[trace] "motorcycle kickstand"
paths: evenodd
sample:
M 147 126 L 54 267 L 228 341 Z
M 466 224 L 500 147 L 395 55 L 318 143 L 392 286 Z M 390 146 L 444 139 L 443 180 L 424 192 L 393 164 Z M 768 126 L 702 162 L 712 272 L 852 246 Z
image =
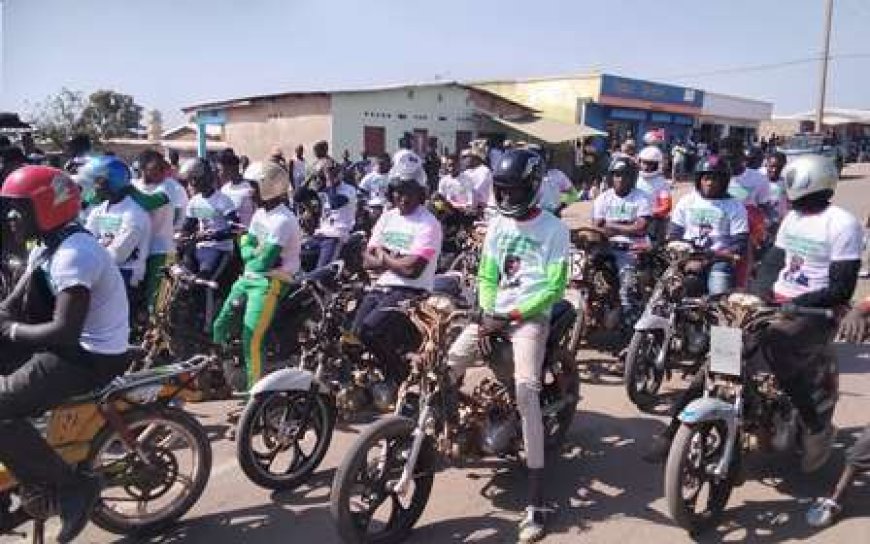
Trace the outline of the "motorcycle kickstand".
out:
M 33 519 L 33 527 L 32 544 L 45 544 L 45 519 Z

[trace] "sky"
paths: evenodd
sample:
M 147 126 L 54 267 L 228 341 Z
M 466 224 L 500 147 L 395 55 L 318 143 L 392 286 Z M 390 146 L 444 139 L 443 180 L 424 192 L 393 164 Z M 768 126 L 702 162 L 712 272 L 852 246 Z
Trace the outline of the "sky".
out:
M 87 93 L 103 87 L 133 95 L 139 104 L 162 111 L 166 127 L 183 121 L 181 106 L 216 99 L 293 90 L 316 90 L 446 80 L 470 81 L 586 73 L 593 70 L 772 101 L 778 115 L 815 108 L 821 54 L 824 0 L 493 0 L 441 0 L 436 2 L 371 0 L 0 0 L 5 6 L 0 43 L 0 109 L 27 113 L 37 102 L 65 87 Z M 870 109 L 870 0 L 835 0 L 827 105 Z

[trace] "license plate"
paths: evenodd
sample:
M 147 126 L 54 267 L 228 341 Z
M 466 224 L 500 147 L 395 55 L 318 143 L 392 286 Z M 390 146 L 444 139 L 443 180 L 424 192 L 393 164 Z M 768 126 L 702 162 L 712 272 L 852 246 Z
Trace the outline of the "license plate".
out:
M 586 256 L 584 251 L 578 250 L 572 250 L 570 255 L 571 277 L 572 280 L 583 280 L 583 274 L 586 263 Z
M 710 356 L 710 368 L 712 372 L 734 376 L 740 376 L 742 367 L 742 329 L 733 327 L 717 326 L 711 326 L 711 333 Z

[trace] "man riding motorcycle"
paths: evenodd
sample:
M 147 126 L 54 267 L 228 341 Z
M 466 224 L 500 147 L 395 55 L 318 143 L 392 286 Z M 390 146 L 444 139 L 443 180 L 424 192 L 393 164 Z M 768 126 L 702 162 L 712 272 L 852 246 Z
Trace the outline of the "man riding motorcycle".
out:
M 367 194 L 367 206 L 371 214 L 374 221 L 377 221 L 387 204 L 387 192 L 389 181 L 389 173 L 391 166 L 389 154 L 383 153 L 377 157 L 377 165 L 375 170 L 366 174 L 360 182 L 359 188 Z
M 227 344 L 236 301 L 244 297 L 246 301 L 242 335 L 244 361 L 247 367 L 246 391 L 261 378 L 265 348 L 263 341 L 265 334 L 271 324 L 279 301 L 287 294 L 289 284 L 300 270 L 301 232 L 297 218 L 288 207 L 286 201 L 290 182 L 288 170 L 273 162 L 253 163 L 246 172 L 246 176 L 258 183 L 261 206 L 254 214 L 247 234 L 241 236 L 240 251 L 244 266 L 244 273 L 234 283 L 227 298 L 213 323 L 213 339 L 216 344 Z
M 79 171 L 78 177 L 93 185 L 96 199 L 101 201 L 88 216 L 85 226 L 109 252 L 120 270 L 129 294 L 140 286 L 144 279 L 150 239 L 151 223 L 149 216 L 130 196 L 131 185 L 130 172 L 126 164 L 116 157 L 107 156 L 91 158 Z
M 26 277 L 0 305 L 0 345 L 4 346 L 0 377 L 0 460 L 24 485 L 43 486 L 56 490 L 61 526 L 58 542 L 70 542 L 82 531 L 100 494 L 101 486 L 97 477 L 77 473 L 51 449 L 29 419 L 73 397 L 101 387 L 126 370 L 129 328 L 128 319 L 129 308 L 121 274 L 108 251 L 75 222 L 80 209 L 80 189 L 67 174 L 60 170 L 42 166 L 26 166 L 9 175 L 0 192 L 7 220 L 14 220 L 19 230 L 39 243 L 31 253 Z
M 637 183 L 637 188 L 647 194 L 652 208 L 652 215 L 649 225 L 649 231 L 654 243 L 661 243 L 666 239 L 668 218 L 672 205 L 671 187 L 663 174 L 664 158 L 662 151 L 657 147 L 650 145 L 641 150 L 638 156 L 638 161 L 640 169 L 640 178 Z
M 802 156 L 789 163 L 783 173 L 791 210 L 782 221 L 775 243 L 760 265 L 757 289 L 768 291 L 771 282 L 773 295 L 778 302 L 792 305 L 838 309 L 848 304 L 854 292 L 860 267 L 863 242 L 863 230 L 859 221 L 849 212 L 831 203 L 839 174 L 829 158 L 821 156 Z M 795 317 L 771 327 L 760 341 L 763 356 L 795 406 L 807 431 L 804 435 L 804 454 L 802 467 L 805 472 L 815 471 L 827 461 L 835 433 L 833 427 L 824 423 L 816 411 L 805 366 L 810 360 L 813 346 L 828 343 L 834 324 L 831 320 L 814 317 Z
M 203 159 L 195 158 L 184 162 L 179 171 L 179 178 L 192 189 L 193 195 L 189 200 L 179 238 L 190 240 L 181 257 L 186 267 L 204 280 L 217 281 L 228 265 L 233 255 L 233 239 L 237 230 L 235 226 L 239 224 L 239 216 L 231 198 L 215 188 L 216 177 L 209 163 Z M 206 300 L 203 332 L 208 333 L 215 310 L 215 290 L 206 288 L 205 293 Z
M 494 335 L 510 337 L 514 356 L 517 407 L 521 417 L 526 463 L 529 470 L 528 507 L 519 527 L 520 539 L 525 542 L 538 541 L 544 534 L 543 470 L 544 466 L 544 431 L 539 396 L 549 325 L 549 315 L 553 304 L 560 300 L 567 284 L 568 229 L 558 218 L 537 208 L 536 201 L 543 174 L 543 165 L 539 155 L 528 150 L 508 150 L 495 167 L 493 178 L 496 203 L 499 213 L 490 220 L 484 242 L 479 271 L 479 302 L 482 313 L 480 322 L 465 328 L 449 350 L 448 357 L 452 377 L 459 380 L 467 367 L 479 359 L 490 357 Z
M 385 211 L 373 228 L 371 237 L 363 254 L 364 268 L 380 273 L 372 291 L 365 296 L 358 307 L 352 330 L 373 354 L 381 365 L 387 382 L 395 387 L 407 377 L 408 369 L 402 357 L 407 349 L 413 349 L 416 340 L 411 332 L 413 328 L 404 316 L 388 310 L 395 307 L 401 302 L 432 290 L 443 238 L 441 224 L 423 204 L 426 197 L 426 187 L 420 175 L 423 167 L 416 161 L 405 161 L 391 173 L 388 195 L 393 207 Z
M 727 165 L 716 156 L 711 155 L 700 162 L 695 172 L 695 191 L 681 198 L 677 203 L 673 211 L 670 224 L 669 241 L 682 240 L 689 242 L 702 249 L 710 250 L 720 257 L 735 259 L 745 253 L 749 229 L 745 207 L 738 201 L 728 195 L 728 187 L 730 172 Z M 712 264 L 706 272 L 707 278 L 707 290 L 709 294 L 717 294 L 727 292 L 734 284 L 734 265 L 726 260 L 721 260 Z M 702 287 L 692 286 L 695 291 L 703 291 Z
M 609 171 L 609 189 L 597 197 L 593 204 L 592 220 L 596 227 L 604 229 L 609 237 L 619 236 L 627 238 L 633 245 L 648 244 L 647 228 L 652 213 L 650 200 L 647 194 L 636 187 L 638 172 L 634 162 L 627 158 L 620 157 L 611 163 Z M 637 316 L 636 307 L 638 301 L 632 300 L 631 296 L 637 264 L 637 255 L 629 248 L 612 249 L 619 275 L 620 287 L 619 291 L 623 320 L 626 326 L 633 324 L 630 317 Z
M 220 156 L 217 167 L 217 174 L 220 184 L 220 191 L 232 200 L 237 211 L 240 223 L 246 227 L 250 224 L 252 216 L 257 208 L 255 190 L 253 186 L 248 180 L 244 179 L 240 171 L 240 158 L 231 152 L 225 152 Z
M 323 187 L 319 192 L 318 196 L 321 202 L 321 213 L 318 227 L 311 242 L 316 245 L 319 252 L 316 268 L 320 268 L 327 265 L 338 257 L 342 243 L 346 241 L 355 223 L 357 208 L 357 192 L 355 188 L 343 180 L 344 168 L 333 161 L 324 168 L 325 179 Z

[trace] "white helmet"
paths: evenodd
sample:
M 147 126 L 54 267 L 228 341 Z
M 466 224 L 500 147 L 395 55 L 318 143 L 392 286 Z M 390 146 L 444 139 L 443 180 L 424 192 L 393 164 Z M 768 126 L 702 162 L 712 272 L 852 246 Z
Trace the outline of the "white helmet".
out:
M 421 159 L 413 152 L 403 154 L 399 157 L 397 162 L 393 167 L 389 175 L 390 179 L 415 180 L 425 188 L 427 185 L 427 180 L 425 172 L 423 168 Z
M 658 148 L 653 146 L 647 146 L 642 149 L 638 156 L 641 176 L 646 177 L 653 177 L 662 172 L 663 162 L 664 159 L 662 151 Z M 643 166 L 645 162 L 657 163 L 655 169 L 647 169 Z
M 827 190 L 834 191 L 839 176 L 836 166 L 832 158 L 819 155 L 804 155 L 796 158 L 788 163 L 782 173 L 782 177 L 785 183 L 786 193 L 789 201 L 795 201 L 811 194 Z
M 290 187 L 290 180 L 288 171 L 276 163 L 269 161 L 267 162 L 254 162 L 244 171 L 244 178 L 257 182 L 261 200 L 265 201 L 288 196 L 288 192 Z

